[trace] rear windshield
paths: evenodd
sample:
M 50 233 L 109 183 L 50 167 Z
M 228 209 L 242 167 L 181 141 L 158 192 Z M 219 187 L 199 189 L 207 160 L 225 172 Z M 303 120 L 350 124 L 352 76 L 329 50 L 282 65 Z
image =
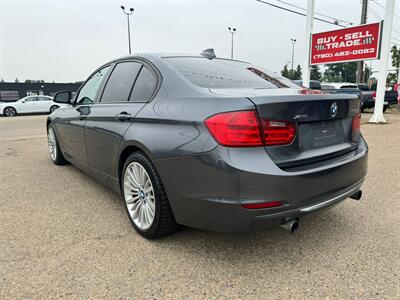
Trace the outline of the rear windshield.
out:
M 164 60 L 172 67 L 192 83 L 198 86 L 208 88 L 246 88 L 259 89 L 292 88 L 296 86 L 284 78 L 258 67 L 255 67 L 247 63 L 223 59 L 210 59 L 199 57 L 168 57 Z

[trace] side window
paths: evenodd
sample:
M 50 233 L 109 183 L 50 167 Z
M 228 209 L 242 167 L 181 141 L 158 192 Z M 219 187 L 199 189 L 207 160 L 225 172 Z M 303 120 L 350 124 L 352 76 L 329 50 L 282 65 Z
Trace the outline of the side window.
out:
M 39 97 L 41 96 L 38 97 L 39 101 L 51 101 L 51 99 L 46 97 Z
M 94 102 L 95 98 L 95 97 L 103 79 L 107 73 L 109 66 L 108 66 L 104 68 L 95 73 L 85 84 L 81 89 L 76 100 L 77 105 L 78 104 L 89 104 Z
M 144 65 L 136 81 L 130 97 L 130 101 L 133 102 L 145 102 L 149 101 L 154 92 L 157 85 L 157 79 L 153 73 L 147 68 Z
M 131 91 L 133 84 L 142 65 L 140 63 L 132 62 L 123 62 L 117 64 L 111 74 L 105 88 L 101 99 L 101 103 L 108 103 L 123 102 L 128 101 L 129 95 Z
M 28 97 L 24 100 L 27 102 L 30 102 L 37 101 L 37 97 L 31 96 L 32 97 Z

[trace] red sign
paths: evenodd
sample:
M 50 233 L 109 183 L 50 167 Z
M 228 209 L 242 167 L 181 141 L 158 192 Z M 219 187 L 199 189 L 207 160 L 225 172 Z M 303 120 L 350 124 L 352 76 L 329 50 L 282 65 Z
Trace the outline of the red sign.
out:
M 312 34 L 311 51 L 311 65 L 318 64 L 324 64 L 353 61 L 364 60 L 379 59 L 380 45 L 381 23 L 373 23 L 326 32 Z

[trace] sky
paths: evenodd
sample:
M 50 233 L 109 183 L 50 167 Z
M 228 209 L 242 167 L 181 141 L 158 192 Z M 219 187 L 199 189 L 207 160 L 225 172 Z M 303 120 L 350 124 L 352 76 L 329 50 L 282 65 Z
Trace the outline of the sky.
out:
M 133 1 L 49 0 L 45 1 L 31 0 L 0 0 L 0 77 L 7 81 L 31 79 L 61 82 L 71 82 L 84 80 L 94 69 L 108 61 L 128 54 L 127 23 L 126 17 L 122 12 L 120 5 L 135 8 L 131 21 L 132 52 L 150 52 L 198 53 L 207 48 L 214 48 L 217 57 L 229 57 L 231 37 L 227 27 L 236 27 L 237 31 L 234 37 L 234 57 L 279 72 L 287 61 L 291 61 L 292 45 L 290 39 L 296 38 L 294 65 L 305 63 L 305 18 L 252 0 L 230 1 L 205 0 L 167 1 Z M 356 24 L 360 22 L 361 12 L 360 0 L 315 0 L 315 11 Z M 370 1 L 368 17 L 368 22 L 380 21 L 384 15 L 384 9 Z M 314 33 L 340 28 L 336 26 L 314 21 Z M 393 36 L 400 45 L 400 18 L 395 16 Z M 298 1 L 285 0 L 297 6 L 306 7 L 306 0 Z M 275 4 L 290 7 L 275 0 L 267 0 Z M 374 0 L 384 6 L 385 0 Z M 400 15 L 399 2 L 395 14 Z M 376 61 L 372 65 L 375 70 L 378 66 Z

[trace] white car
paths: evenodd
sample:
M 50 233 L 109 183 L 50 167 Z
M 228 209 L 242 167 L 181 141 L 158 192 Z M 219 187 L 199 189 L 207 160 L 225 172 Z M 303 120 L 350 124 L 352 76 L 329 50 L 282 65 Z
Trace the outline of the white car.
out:
M 2 114 L 9 117 L 14 116 L 17 114 L 32 113 L 50 113 L 60 107 L 60 104 L 53 102 L 53 98 L 49 96 L 39 95 L 37 96 L 28 96 L 20 99 L 15 102 L 0 102 L 0 114 Z

